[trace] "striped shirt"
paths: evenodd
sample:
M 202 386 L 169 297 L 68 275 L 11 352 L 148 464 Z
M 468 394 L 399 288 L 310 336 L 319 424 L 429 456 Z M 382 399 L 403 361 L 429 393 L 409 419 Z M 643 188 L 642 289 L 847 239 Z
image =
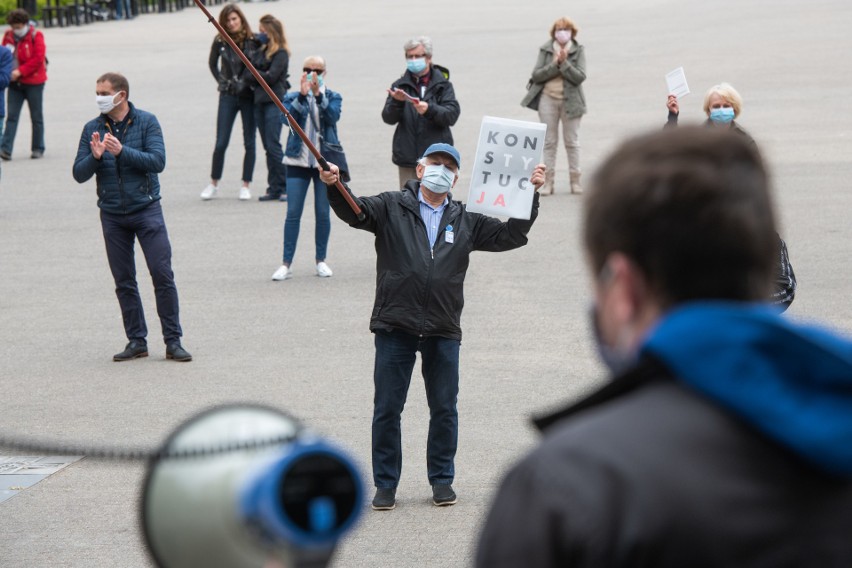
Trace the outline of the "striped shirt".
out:
M 438 230 L 443 213 L 448 203 L 448 199 L 445 197 L 442 203 L 435 209 L 423 199 L 422 193 L 418 190 L 418 199 L 420 203 L 420 215 L 425 225 L 430 245 L 430 249 L 433 249 L 438 235 Z

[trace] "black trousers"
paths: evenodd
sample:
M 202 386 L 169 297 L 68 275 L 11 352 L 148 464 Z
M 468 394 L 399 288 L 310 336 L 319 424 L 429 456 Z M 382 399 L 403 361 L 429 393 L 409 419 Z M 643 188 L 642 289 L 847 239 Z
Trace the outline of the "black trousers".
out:
M 117 297 L 121 308 L 123 321 L 127 338 L 145 340 L 147 332 L 143 308 L 137 285 L 134 244 L 138 238 L 154 285 L 157 310 L 161 323 L 163 337 L 166 344 L 179 340 L 182 335 L 179 319 L 179 304 L 171 263 L 171 248 L 160 202 L 156 201 L 147 207 L 135 213 L 123 215 L 101 211 L 101 222 L 109 265 L 115 281 Z

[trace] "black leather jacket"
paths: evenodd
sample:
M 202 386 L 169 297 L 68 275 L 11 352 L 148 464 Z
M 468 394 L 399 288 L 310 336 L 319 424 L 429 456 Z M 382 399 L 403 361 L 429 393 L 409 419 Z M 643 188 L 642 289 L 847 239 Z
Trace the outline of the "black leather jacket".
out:
M 335 187 L 328 187 L 329 202 L 338 217 L 353 227 L 374 233 L 377 256 L 377 277 L 375 301 L 370 324 L 371 331 L 396 330 L 419 336 L 438 336 L 461 340 L 460 318 L 464 302 L 463 286 L 471 252 L 477 250 L 497 252 L 521 247 L 527 243 L 527 234 L 537 216 L 540 196 L 535 195 L 530 220 L 509 219 L 505 222 L 493 217 L 466 211 L 465 205 L 449 196 L 449 202 L 443 214 L 434 248 L 430 247 L 418 200 L 419 182 L 411 179 L 401 191 L 391 191 L 368 197 L 353 197 L 366 217 L 360 221 Z M 446 237 L 447 232 L 454 233 L 451 239 Z

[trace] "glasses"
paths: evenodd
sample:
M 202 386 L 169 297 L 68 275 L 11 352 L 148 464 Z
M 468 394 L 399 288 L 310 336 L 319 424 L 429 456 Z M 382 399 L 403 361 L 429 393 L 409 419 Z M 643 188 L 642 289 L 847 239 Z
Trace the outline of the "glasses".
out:
M 314 72 L 318 74 L 322 74 L 326 70 L 319 68 L 313 68 L 305 67 L 304 69 L 303 67 L 303 72 L 308 73 Z
M 424 53 L 414 54 L 406 54 L 406 59 L 414 59 L 427 57 L 425 51 Z

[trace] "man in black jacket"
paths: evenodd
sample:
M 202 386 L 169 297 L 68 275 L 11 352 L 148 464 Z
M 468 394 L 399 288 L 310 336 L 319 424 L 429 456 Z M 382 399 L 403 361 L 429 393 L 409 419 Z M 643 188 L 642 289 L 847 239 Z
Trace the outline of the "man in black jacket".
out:
M 416 179 L 409 180 L 401 191 L 392 191 L 369 197 L 354 198 L 365 216 L 360 221 L 333 184 L 338 182 L 337 165 L 319 175 L 327 185 L 329 201 L 337 216 L 353 227 L 374 233 L 377 256 L 377 289 L 370 327 L 375 336 L 376 353 L 374 371 L 375 394 L 372 433 L 374 485 L 378 488 L 372 505 L 375 510 L 393 510 L 402 464 L 400 419 L 409 386 L 417 352 L 421 353 L 423 372 L 430 415 L 427 454 L 428 479 L 433 489 L 433 503 L 437 506 L 453 505 L 457 499 L 452 487 L 458 427 L 457 409 L 459 353 L 461 337 L 460 318 L 463 305 L 463 285 L 471 251 L 479 250 L 498 252 L 517 248 L 527 243 L 527 234 L 538 214 L 539 196 L 535 193 L 530 220 L 510 219 L 506 222 L 477 213 L 468 212 L 461 202 L 453 201 L 450 191 L 458 179 L 460 160 L 459 152 L 451 145 L 440 143 L 428 147 L 416 167 Z M 529 180 L 536 190 L 544 183 L 544 165 L 537 165 Z
M 453 139 L 450 129 L 459 118 L 460 110 L 449 75 L 449 70 L 432 63 L 432 43 L 429 37 L 421 36 L 410 40 L 404 44 L 407 71 L 391 85 L 382 113 L 382 119 L 387 124 L 396 126 L 392 146 L 392 160 L 399 168 L 399 183 L 401 188 L 409 179 L 416 179 L 415 166 L 426 148 L 435 143 L 443 142 L 452 145 Z
M 766 172 L 757 151 L 741 135 L 693 127 L 654 133 L 628 141 L 601 165 L 585 204 L 584 239 L 595 291 L 593 323 L 600 352 L 614 379 L 608 385 L 564 410 L 535 422 L 546 432 L 543 443 L 509 472 L 495 498 L 480 540 L 476 565 L 484 568 L 523 567 L 787 568 L 852 566 L 852 342 L 820 327 L 791 322 L 767 301 L 774 277 L 778 243 Z

